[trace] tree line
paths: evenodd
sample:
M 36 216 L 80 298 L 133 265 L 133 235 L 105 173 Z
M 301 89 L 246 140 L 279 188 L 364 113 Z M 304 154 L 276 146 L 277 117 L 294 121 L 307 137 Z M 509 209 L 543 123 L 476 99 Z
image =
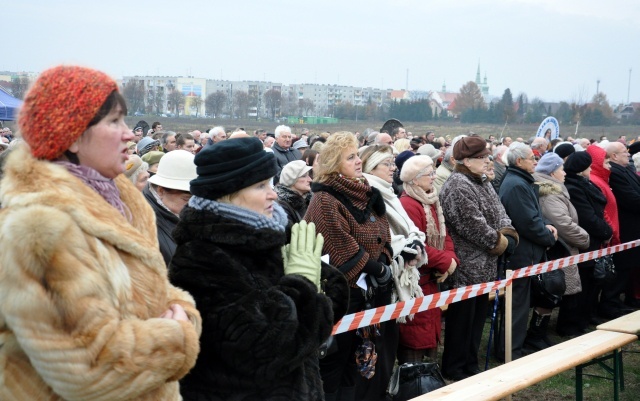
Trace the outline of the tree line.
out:
M 589 102 L 580 99 L 569 102 L 560 102 L 555 110 L 538 98 L 529 101 L 527 94 L 521 93 L 515 99 L 509 87 L 505 90 L 499 101 L 486 102 L 476 82 L 470 81 L 461 87 L 451 110 L 443 109 L 431 99 L 390 101 L 379 103 L 369 98 L 364 104 L 354 104 L 348 101 L 339 102 L 320 108 L 311 99 L 299 99 L 296 95 L 274 89 L 269 90 L 260 95 L 253 92 L 235 91 L 231 94 L 224 91 L 219 91 L 209 94 L 204 100 L 198 96 L 187 97 L 179 91 L 172 87 L 145 90 L 144 81 L 133 80 L 123 86 L 123 95 L 127 100 L 131 112 L 160 113 L 167 109 L 179 116 L 187 105 L 191 108 L 191 115 L 198 116 L 203 104 L 206 116 L 214 118 L 227 117 L 247 118 L 258 115 L 273 117 L 291 115 L 302 116 L 311 114 L 331 116 L 341 119 L 378 121 L 394 118 L 404 121 L 423 122 L 441 120 L 455 120 L 465 123 L 490 123 L 494 124 L 515 123 L 535 123 L 541 121 L 547 116 L 553 115 L 562 124 L 577 124 L 592 126 L 607 126 L 619 122 L 614 115 L 614 111 L 605 94 L 601 92 L 593 96 Z M 640 108 L 622 123 L 640 125 Z

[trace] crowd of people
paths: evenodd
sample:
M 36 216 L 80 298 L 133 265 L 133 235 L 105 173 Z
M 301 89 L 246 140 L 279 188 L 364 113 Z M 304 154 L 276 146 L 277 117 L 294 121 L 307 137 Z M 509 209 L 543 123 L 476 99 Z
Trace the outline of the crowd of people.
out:
M 454 288 L 502 279 L 507 270 L 640 239 L 640 174 L 634 169 L 640 155 L 640 141 L 608 140 L 484 137 L 473 134 L 436 138 L 435 132 L 414 135 L 399 124 L 388 129 L 316 134 L 279 125 L 272 132 L 219 127 L 182 133 L 140 120 L 131 130 L 123 121 L 128 109 L 113 80 L 101 72 L 82 67 L 62 66 L 45 71 L 27 93 L 15 133 L 3 128 L 0 227 L 0 365 L 0 399 L 171 400 L 383 400 L 395 365 L 440 360 L 437 347 L 443 343 L 442 374 L 452 381 L 478 374 L 480 342 L 490 306 L 488 294 L 450 304 L 444 317 L 438 308 L 331 336 L 332 326 L 345 315 Z M 594 277 L 594 260 L 565 267 L 563 293 L 540 295 L 538 277 L 519 278 L 513 282 L 513 359 L 554 345 L 548 335 L 553 309 L 559 308 L 555 330 L 562 338 L 580 335 L 594 325 L 640 308 L 640 247 L 613 255 L 618 276 L 604 283 Z M 494 348 L 498 359 L 505 359 L 504 320 Z

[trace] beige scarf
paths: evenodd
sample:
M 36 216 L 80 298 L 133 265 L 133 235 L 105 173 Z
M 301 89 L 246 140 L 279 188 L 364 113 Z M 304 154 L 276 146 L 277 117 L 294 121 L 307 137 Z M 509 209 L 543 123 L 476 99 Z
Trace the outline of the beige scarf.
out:
M 436 189 L 434 188 L 428 193 L 417 185 L 406 182 L 402 185 L 408 195 L 422 203 L 426 215 L 427 227 L 425 232 L 428 245 L 439 250 L 444 249 L 444 245 L 446 234 L 446 229 L 443 212 L 439 200 Z M 435 204 L 438 220 L 438 226 L 436 224 L 431 211 L 431 205 Z

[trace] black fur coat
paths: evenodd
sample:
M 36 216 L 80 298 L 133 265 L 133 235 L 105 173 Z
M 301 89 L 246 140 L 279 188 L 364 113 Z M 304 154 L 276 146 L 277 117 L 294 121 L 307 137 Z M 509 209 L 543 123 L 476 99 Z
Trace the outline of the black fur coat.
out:
M 348 288 L 344 276 L 335 268 L 323 265 L 322 279 L 326 294 L 318 293 L 311 282 L 299 275 L 284 275 L 281 247 L 285 244 L 285 233 L 267 229 L 256 229 L 237 221 L 225 218 L 208 211 L 199 211 L 186 206 L 174 234 L 178 246 L 170 267 L 170 279 L 173 284 L 191 293 L 203 318 L 200 354 L 194 368 L 181 382 L 181 393 L 186 401 L 199 400 L 323 400 L 323 394 L 318 365 L 318 347 L 329 337 L 333 324 L 345 313 Z

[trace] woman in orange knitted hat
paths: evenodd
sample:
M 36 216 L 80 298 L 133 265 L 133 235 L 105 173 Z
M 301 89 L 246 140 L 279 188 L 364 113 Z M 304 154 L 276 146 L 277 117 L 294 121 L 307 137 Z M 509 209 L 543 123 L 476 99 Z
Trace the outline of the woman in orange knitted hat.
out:
M 0 201 L 4 208 L 0 218 L 0 340 L 0 400 L 71 399 L 96 400 L 180 400 L 178 382 L 194 365 L 199 349 L 200 317 L 189 294 L 170 285 L 164 262 L 159 250 L 153 212 L 138 190 L 122 173 L 128 157 L 127 144 L 134 135 L 125 123 L 126 105 L 114 81 L 103 73 L 83 67 L 59 66 L 43 72 L 27 94 L 19 118 L 20 131 L 26 143 L 14 149 L 7 159 L 0 187 Z

